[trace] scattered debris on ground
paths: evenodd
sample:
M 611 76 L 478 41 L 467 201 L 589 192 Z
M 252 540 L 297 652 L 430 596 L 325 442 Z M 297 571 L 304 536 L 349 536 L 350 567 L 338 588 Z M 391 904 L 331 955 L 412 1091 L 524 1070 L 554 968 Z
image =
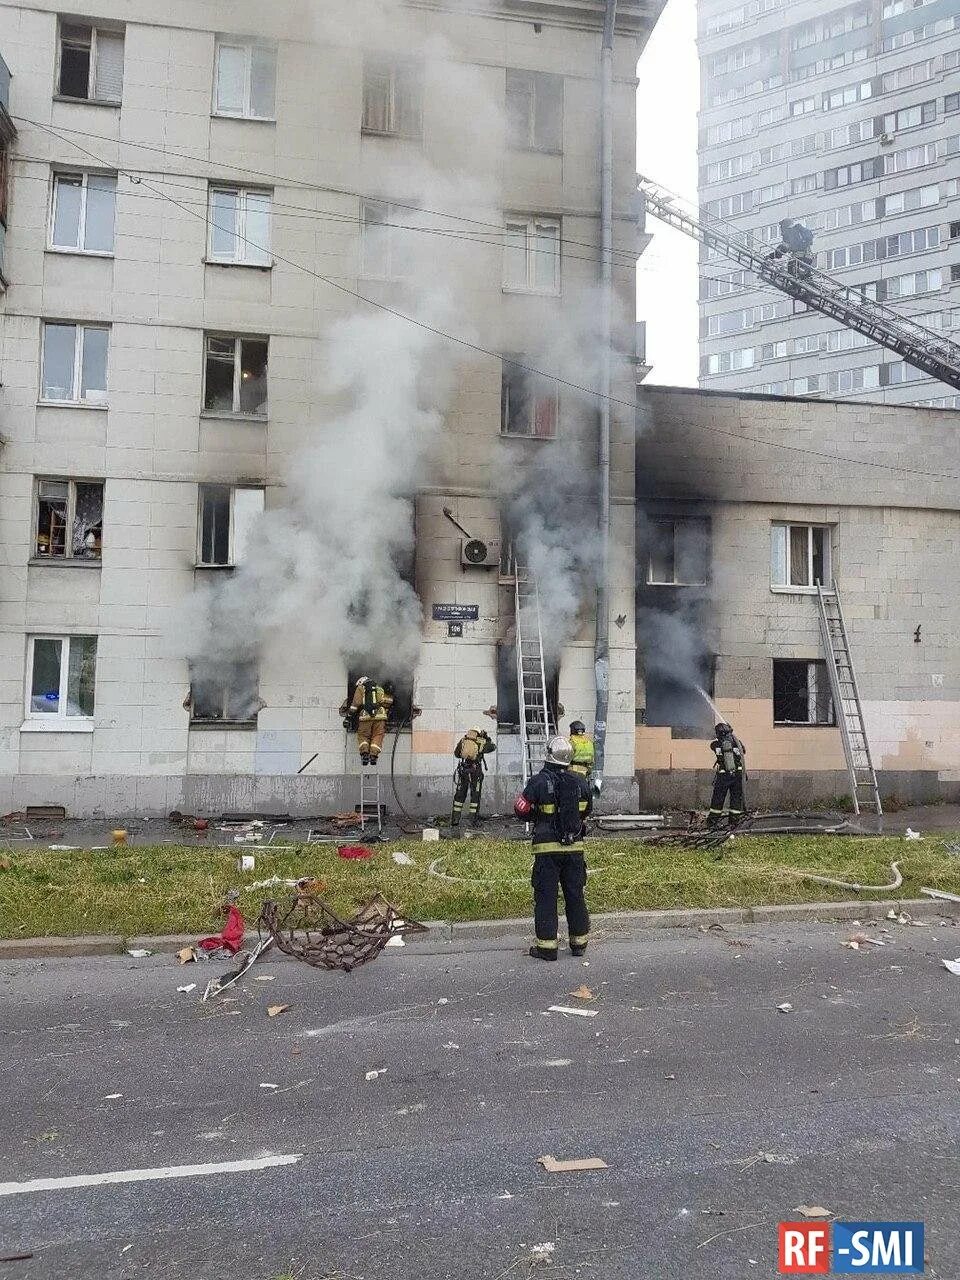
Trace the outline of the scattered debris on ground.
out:
M 834 1216 L 832 1211 L 822 1206 L 815 1205 L 811 1206 L 802 1204 L 797 1206 L 795 1212 L 809 1219 L 826 1219 Z
M 880 939 L 870 937 L 864 933 L 858 932 L 845 940 L 841 945 L 849 949 L 858 950 L 864 945 L 869 944 L 875 946 L 882 947 L 886 945 L 886 942 Z
M 426 926 L 404 918 L 396 907 L 377 894 L 349 920 L 342 920 L 325 901 L 314 893 L 298 893 L 283 906 L 275 902 L 264 902 L 259 924 L 284 953 L 317 967 L 350 971 L 375 958 L 395 937 L 401 940 L 404 934 L 427 932 Z
M 957 976 L 960 976 L 960 958 L 953 960 L 942 959 L 942 962 L 944 966 L 948 971 Z
M 558 1160 L 552 1155 L 543 1155 L 536 1162 L 543 1166 L 544 1170 L 551 1173 L 573 1172 L 606 1169 L 610 1167 L 600 1158 L 586 1158 L 567 1160 Z
M 381 1068 L 368 1071 L 365 1075 L 365 1080 L 369 1082 L 376 1079 L 387 1072 L 388 1068 Z
M 402 851 L 393 851 L 391 855 L 394 863 L 403 866 L 417 866 L 415 860 Z
M 548 1012 L 585 1017 L 595 1017 L 598 1011 L 594 1009 L 587 1009 L 558 1005 L 549 1006 Z
M 577 989 L 569 993 L 570 997 L 591 1001 L 596 999 L 596 997 L 589 987 L 582 983 Z
M 273 946 L 273 938 L 268 936 L 261 938 L 257 944 L 251 951 L 243 953 L 238 967 L 219 978 L 213 978 L 209 981 L 202 997 L 203 1003 L 211 998 L 220 994 L 238 981 L 256 961 Z
M 195 982 L 187 985 L 177 986 L 177 992 L 180 993 L 188 994 L 195 990 L 197 985 Z
M 785 1002 L 778 1005 L 778 1010 L 784 1013 L 788 1013 L 793 1011 L 793 1006 L 790 1002 Z
M 904 834 L 904 839 L 907 841 L 918 841 L 923 839 L 922 835 L 917 831 L 912 830 L 910 827 L 907 827 Z
M 288 1004 L 279 1004 L 269 1006 L 267 1010 L 268 1016 L 269 1018 L 273 1018 L 289 1010 L 291 1006 Z
M 134 949 L 128 949 L 127 954 L 134 958 L 146 958 L 152 956 L 153 952 L 149 949 L 138 948 Z
M 223 908 L 227 915 L 227 921 L 221 933 L 200 939 L 197 945 L 202 951 L 209 953 L 224 951 L 234 956 L 242 947 L 246 926 L 244 916 L 235 903 L 228 901 Z
M 545 1242 L 531 1246 L 530 1251 L 530 1261 L 535 1264 L 546 1263 L 552 1263 L 555 1246 L 555 1242 Z

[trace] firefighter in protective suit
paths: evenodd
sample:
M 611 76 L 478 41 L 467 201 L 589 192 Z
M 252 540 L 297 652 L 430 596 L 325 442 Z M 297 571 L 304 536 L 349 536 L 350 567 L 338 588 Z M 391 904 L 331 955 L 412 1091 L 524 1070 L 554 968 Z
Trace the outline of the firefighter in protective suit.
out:
M 593 739 L 587 735 L 586 727 L 583 721 L 577 720 L 571 723 L 569 740 L 573 751 L 572 762 L 570 766 L 571 772 L 579 774 L 589 782 L 592 776 L 595 760 L 595 751 Z
M 458 761 L 455 776 L 455 786 L 451 822 L 451 827 L 459 827 L 464 803 L 469 790 L 470 800 L 468 813 L 471 821 L 478 818 L 484 775 L 487 766 L 485 757 L 496 750 L 495 744 L 485 729 L 476 727 L 468 730 L 456 745 L 454 753 Z
M 710 743 L 715 759 L 715 780 L 707 822 L 710 827 L 719 827 L 723 817 L 725 800 L 729 794 L 729 810 L 728 817 L 730 825 L 735 825 L 744 815 L 745 802 L 744 791 L 746 749 L 735 735 L 731 726 L 726 723 L 718 723 L 715 727 L 716 738 Z
M 531 957 L 551 961 L 558 959 L 558 888 L 563 892 L 570 950 L 574 956 L 584 955 L 589 938 L 590 921 L 584 893 L 587 879 L 584 851 L 585 820 L 592 808 L 591 790 L 585 778 L 569 771 L 573 753 L 569 740 L 555 736 L 548 741 L 546 761 L 542 769 L 530 779 L 515 802 L 514 811 L 519 820 L 533 823 L 532 843 L 534 864 L 531 881 L 534 892 L 534 917 L 536 941 L 528 950 Z
M 356 728 L 357 744 L 362 765 L 377 765 L 382 748 L 390 712 L 393 704 L 393 689 L 390 683 L 379 684 L 371 677 L 363 676 L 358 679 L 351 701 L 341 704 L 340 714 L 344 716 L 344 728 Z

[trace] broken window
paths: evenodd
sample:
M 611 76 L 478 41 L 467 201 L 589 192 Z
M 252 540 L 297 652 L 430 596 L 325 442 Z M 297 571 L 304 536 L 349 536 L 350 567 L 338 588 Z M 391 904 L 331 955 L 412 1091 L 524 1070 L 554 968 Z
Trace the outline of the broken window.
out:
M 558 153 L 562 152 L 563 76 L 546 73 L 508 69 L 506 75 L 506 101 L 509 145 L 513 148 Z
M 669 727 L 676 738 L 706 738 L 712 735 L 714 715 L 699 690 L 712 697 L 714 693 L 716 656 L 694 642 L 694 650 L 682 666 L 676 660 L 676 654 L 667 651 L 662 644 L 670 635 L 669 629 L 656 633 L 653 648 L 650 636 L 640 635 L 645 649 L 644 665 L 645 705 L 641 722 L 648 726 Z
M 229 336 L 208 334 L 205 338 L 204 412 L 236 414 L 247 416 L 267 417 L 267 403 L 268 338 L 263 337 Z
M 366 59 L 364 68 L 362 130 L 366 133 L 415 139 L 422 136 L 422 111 L 423 81 L 421 64 L 413 61 L 394 60 L 371 56 Z
M 504 356 L 502 364 L 502 401 L 501 432 L 505 435 L 544 439 L 556 438 L 559 412 L 559 393 L 557 383 L 544 375 L 532 372 L 526 367 L 530 361 L 524 356 Z
M 103 505 L 104 486 L 102 481 L 85 482 L 72 480 L 40 479 L 37 483 L 37 522 L 34 554 L 37 558 L 100 560 L 102 547 Z
M 89 173 L 56 173 L 54 177 L 50 233 L 50 242 L 53 247 L 93 253 L 113 253 L 114 239 L 117 181 L 116 175 Z
M 275 118 L 277 62 L 277 45 L 229 37 L 217 37 L 214 103 L 216 114 L 255 119 L 270 120 Z
M 271 244 L 272 192 L 240 187 L 210 186 L 208 216 L 209 224 L 209 258 L 215 262 L 242 265 L 267 266 L 272 265 Z
M 258 665 L 255 660 L 226 662 L 213 673 L 205 667 L 203 672 L 192 671 L 190 699 L 191 721 L 196 722 L 255 723 L 260 707 Z
M 55 323 L 43 323 L 41 397 L 45 401 L 96 404 L 102 405 L 106 403 L 108 328 L 95 326 Z
M 828 589 L 831 583 L 831 526 L 774 524 L 771 528 L 771 584 L 773 588 L 787 590 L 815 590 L 817 583 Z
M 773 720 L 776 725 L 803 724 L 833 725 L 835 720 L 826 664 L 824 660 L 773 660 Z
M 650 522 L 650 548 L 647 580 L 649 584 L 666 585 L 705 585 L 707 581 L 708 563 L 708 522 L 696 519 L 656 520 Z
M 92 718 L 94 711 L 95 677 L 97 641 L 95 636 L 31 636 L 28 643 L 26 716 L 55 725 L 58 720 Z
M 561 237 L 561 225 L 559 219 L 509 216 L 505 220 L 503 267 L 503 287 L 509 291 L 551 294 L 560 293 Z
M 401 279 L 411 276 L 414 270 L 412 232 L 409 227 L 410 209 L 377 201 L 363 200 L 361 207 L 361 273 L 365 278 L 384 279 Z
M 518 733 L 520 726 L 520 713 L 515 628 L 511 626 L 505 638 L 497 642 L 497 727 L 504 732 Z M 555 730 L 564 714 L 559 701 L 560 669 L 559 661 L 551 662 L 546 659 L 544 676 L 548 714 L 552 725 Z
M 60 28 L 58 82 L 58 91 L 61 96 L 119 104 L 122 96 L 124 56 L 124 35 L 122 30 L 63 22 Z
M 200 485 L 198 561 L 200 566 L 223 567 L 234 566 L 242 560 L 252 527 L 264 510 L 265 489 L 258 487 L 204 484 Z

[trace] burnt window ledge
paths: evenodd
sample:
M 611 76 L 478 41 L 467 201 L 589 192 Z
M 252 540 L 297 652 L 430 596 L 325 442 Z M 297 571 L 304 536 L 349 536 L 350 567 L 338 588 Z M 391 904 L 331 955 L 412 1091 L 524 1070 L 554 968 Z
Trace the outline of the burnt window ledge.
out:
M 197 719 L 191 718 L 189 724 L 190 729 L 206 729 L 217 730 L 222 729 L 256 731 L 258 727 L 258 720 Z
M 102 569 L 102 558 L 98 557 L 85 558 L 77 556 L 33 556 L 28 561 L 29 566 L 40 566 L 47 567 L 52 566 L 91 569 Z

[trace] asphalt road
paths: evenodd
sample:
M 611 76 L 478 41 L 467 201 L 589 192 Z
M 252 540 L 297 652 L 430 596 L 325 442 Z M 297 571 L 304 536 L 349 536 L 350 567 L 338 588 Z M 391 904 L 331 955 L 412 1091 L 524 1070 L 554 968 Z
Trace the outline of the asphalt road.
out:
M 840 924 L 655 932 L 632 942 L 598 943 L 582 961 L 536 962 L 500 943 L 462 955 L 433 954 L 408 946 L 347 977 L 268 958 L 229 1003 L 200 1004 L 208 967 L 180 968 L 167 957 L 7 963 L 1 969 L 0 1257 L 31 1251 L 32 1259 L 0 1264 L 3 1280 L 176 1278 L 416 1280 L 574 1280 L 735 1280 L 776 1275 L 776 1225 L 806 1203 L 854 1219 L 924 1219 L 930 1276 L 960 1277 L 960 983 L 939 962 L 960 955 L 960 927 L 890 927 L 888 945 L 854 952 L 839 945 L 852 929 Z M 254 1160 L 269 1154 L 302 1157 L 294 1164 L 198 1176 L 10 1193 L 10 1182 Z M 606 1160 L 606 1170 L 549 1174 L 536 1161 L 543 1155 Z M 597 1010 L 593 1018 L 544 1012 L 555 1002 Z M 582 982 L 597 994 L 592 1004 L 567 995 Z M 277 1002 L 292 1006 L 272 1020 L 265 1010 Z

